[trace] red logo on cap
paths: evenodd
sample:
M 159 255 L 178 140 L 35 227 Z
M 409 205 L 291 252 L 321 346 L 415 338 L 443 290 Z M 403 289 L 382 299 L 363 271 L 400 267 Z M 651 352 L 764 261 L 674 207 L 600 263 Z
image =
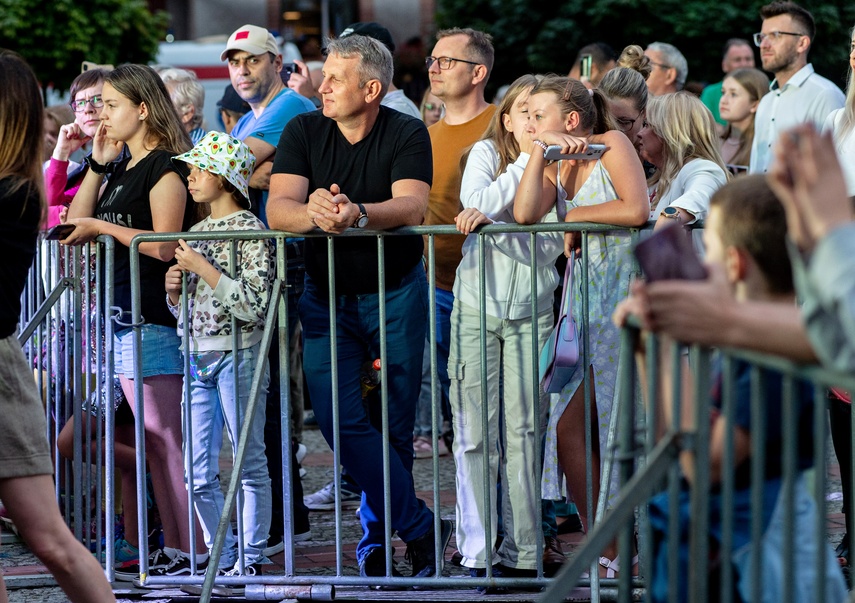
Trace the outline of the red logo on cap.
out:
M 235 38 L 235 40 L 239 40 L 248 38 L 250 32 L 247 30 L 243 31 L 241 31 L 236 33 Z

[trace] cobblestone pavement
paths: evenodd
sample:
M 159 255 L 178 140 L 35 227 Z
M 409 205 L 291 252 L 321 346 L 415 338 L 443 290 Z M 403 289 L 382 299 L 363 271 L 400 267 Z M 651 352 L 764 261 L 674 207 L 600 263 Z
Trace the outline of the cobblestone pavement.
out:
M 312 539 L 298 544 L 295 550 L 295 566 L 297 575 L 335 576 L 336 558 L 335 535 L 335 512 L 311 512 Z M 303 482 L 305 493 L 309 494 L 319 489 L 332 479 L 332 453 L 317 430 L 306 430 L 303 440 L 310 451 L 302 463 L 307 472 Z M 336 600 L 382 600 L 392 598 L 418 600 L 462 601 L 471 599 L 473 591 L 468 588 L 457 591 L 444 591 L 412 593 L 408 598 L 400 594 L 368 591 L 363 587 L 336 587 Z M 44 573 L 44 569 L 22 543 L 4 544 L 0 550 L 0 563 L 9 577 L 23 574 Z M 355 557 L 355 546 L 361 536 L 361 527 L 353 510 L 342 511 L 341 551 L 342 574 L 346 576 L 358 575 Z M 439 457 L 439 491 L 440 513 L 443 518 L 454 519 L 454 467 L 452 457 Z M 827 507 L 829 523 L 829 538 L 834 545 L 841 539 L 843 528 L 839 497 L 840 487 L 837 464 L 830 467 L 828 489 L 831 494 Z M 179 598 L 179 591 L 129 591 L 127 583 L 116 583 L 117 602 L 143 601 L 154 603 L 165 603 L 191 600 L 185 595 Z M 67 599 L 59 588 L 54 587 L 11 589 L 9 596 L 10 603 L 65 603 Z M 417 492 L 429 505 L 433 507 L 433 459 L 415 460 L 414 479 Z M 515 601 L 532 601 L 537 595 L 532 593 L 478 597 L 484 600 Z M 406 544 L 394 538 L 395 558 L 405 575 L 409 573 L 402 562 Z M 273 557 L 274 565 L 264 567 L 264 574 L 282 574 L 284 559 L 282 554 Z M 562 536 L 565 552 L 571 553 L 581 540 L 580 534 Z M 230 458 L 225 454 L 221 459 L 223 480 L 227 482 L 230 470 Z M 446 575 L 464 577 L 464 570 L 447 564 Z M 456 549 L 453 537 L 447 553 L 447 560 Z

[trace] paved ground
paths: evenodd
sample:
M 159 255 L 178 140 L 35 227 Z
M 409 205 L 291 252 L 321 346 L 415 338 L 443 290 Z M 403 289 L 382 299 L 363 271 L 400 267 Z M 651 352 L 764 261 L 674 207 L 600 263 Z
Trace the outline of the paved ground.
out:
M 335 576 L 336 560 L 335 533 L 335 514 L 331 512 L 315 512 L 311 515 L 313 539 L 298 545 L 295 552 L 295 566 L 298 575 Z M 304 442 L 310 450 L 303 463 L 308 472 L 303 482 L 306 493 L 315 492 L 332 478 L 332 454 L 317 430 L 304 433 Z M 44 569 L 22 544 L 4 543 L 0 551 L 0 564 L 11 581 L 20 577 L 44 574 Z M 355 547 L 362 531 L 352 509 L 342 512 L 341 553 L 342 575 L 347 576 L 357 575 Z M 443 456 L 439 461 L 439 492 L 441 517 L 454 519 L 454 474 L 453 459 Z M 839 498 L 839 477 L 836 464 L 830 468 L 828 515 L 830 540 L 835 544 L 841 538 L 843 527 Z M 13 589 L 9 598 L 11 603 L 63 603 L 68 600 L 57 587 Z M 417 492 L 430 506 L 434 503 L 432 459 L 416 460 L 414 478 Z M 189 599 L 180 597 L 177 591 L 147 592 L 120 590 L 129 585 L 117 583 L 117 600 L 122 601 L 139 601 L 143 595 L 146 602 L 163 603 Z M 385 600 L 402 597 L 401 593 L 380 593 L 360 587 L 336 587 L 336 599 L 353 600 Z M 458 591 L 441 591 L 434 593 L 412 593 L 407 596 L 410 600 L 425 600 L 462 601 L 471 599 L 474 591 L 467 587 Z M 479 596 L 479 600 L 532 601 L 537 594 L 528 593 L 486 597 Z M 581 540 L 581 535 L 562 536 L 565 552 L 571 553 Z M 284 560 L 281 554 L 272 558 L 276 565 L 265 568 L 265 573 L 283 573 L 282 564 Z M 397 549 L 396 559 L 404 571 L 403 554 L 406 547 L 400 540 L 393 540 L 393 546 Z M 463 578 L 465 573 L 459 568 L 447 566 L 446 574 Z M 229 463 L 225 458 L 223 465 L 223 477 L 228 475 Z M 453 539 L 446 555 L 450 557 L 456 549 Z

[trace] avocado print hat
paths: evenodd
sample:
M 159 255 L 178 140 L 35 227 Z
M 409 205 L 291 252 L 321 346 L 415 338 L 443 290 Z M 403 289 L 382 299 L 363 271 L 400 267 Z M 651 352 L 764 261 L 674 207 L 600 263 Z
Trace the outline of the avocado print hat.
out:
M 245 198 L 249 199 L 248 188 L 248 183 L 256 162 L 255 157 L 248 146 L 239 140 L 222 132 L 210 131 L 189 152 L 172 157 L 172 161 L 181 161 L 226 178 Z

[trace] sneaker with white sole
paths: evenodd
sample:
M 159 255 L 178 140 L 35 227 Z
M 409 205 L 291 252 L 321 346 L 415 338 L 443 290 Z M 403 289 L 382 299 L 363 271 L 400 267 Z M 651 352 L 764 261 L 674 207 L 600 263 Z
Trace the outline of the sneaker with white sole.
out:
M 122 581 L 128 582 L 138 580 L 140 573 L 139 558 L 136 563 L 130 563 L 121 568 L 115 567 L 115 580 Z M 149 571 L 158 570 L 166 568 L 173 559 L 162 549 L 158 549 L 149 554 Z
M 179 553 L 170 562 L 167 566 L 155 569 L 150 569 L 149 574 L 149 578 L 173 577 L 187 577 L 195 575 L 204 574 L 207 568 L 208 562 L 208 558 L 201 562 L 197 561 L 196 566 L 196 574 L 193 573 L 190 558 L 183 553 Z M 172 588 L 172 585 L 164 585 L 142 584 L 139 579 L 134 579 L 135 586 L 143 588 L 154 589 Z
M 330 511 L 335 509 L 335 494 L 334 481 L 331 481 L 318 491 L 310 495 L 304 497 L 304 503 L 309 510 L 318 511 Z M 342 481 L 341 492 L 341 509 L 350 509 L 357 508 L 361 503 L 361 492 L 355 492 L 351 488 L 345 481 Z

